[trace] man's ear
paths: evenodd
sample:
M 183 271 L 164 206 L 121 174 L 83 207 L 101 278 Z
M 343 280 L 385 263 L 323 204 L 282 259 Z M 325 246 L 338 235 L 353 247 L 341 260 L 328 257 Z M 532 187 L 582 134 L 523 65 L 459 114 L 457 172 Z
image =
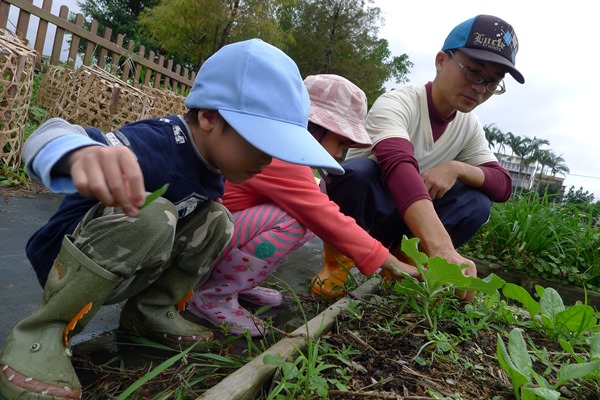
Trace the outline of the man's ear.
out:
M 200 110 L 198 113 L 198 120 L 200 128 L 205 131 L 209 132 L 213 130 L 220 122 L 221 118 L 217 110 Z
M 435 63 L 436 71 L 439 72 L 445 62 L 449 60 L 449 58 L 448 54 L 443 51 L 440 51 L 436 54 L 435 59 Z

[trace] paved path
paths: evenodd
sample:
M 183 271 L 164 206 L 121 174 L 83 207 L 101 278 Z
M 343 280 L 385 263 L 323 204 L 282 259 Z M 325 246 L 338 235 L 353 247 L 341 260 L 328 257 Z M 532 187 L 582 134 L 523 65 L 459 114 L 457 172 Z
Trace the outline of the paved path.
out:
M 30 236 L 49 219 L 60 203 L 61 196 L 42 192 L 28 192 L 14 191 L 0 188 L 0 316 L 0 348 L 4 343 L 6 337 L 15 324 L 35 311 L 41 297 L 42 289 L 38 283 L 34 272 L 25 254 L 25 246 Z M 322 265 L 320 240 L 315 238 L 293 254 L 281 268 L 273 275 L 289 283 L 297 293 L 306 293 L 306 288 L 309 278 L 319 271 Z M 83 332 L 72 339 L 75 344 L 84 342 L 107 331 L 117 328 L 120 305 L 103 306 Z M 285 296 L 289 301 L 293 301 L 292 296 Z M 281 313 L 285 317 L 286 312 Z

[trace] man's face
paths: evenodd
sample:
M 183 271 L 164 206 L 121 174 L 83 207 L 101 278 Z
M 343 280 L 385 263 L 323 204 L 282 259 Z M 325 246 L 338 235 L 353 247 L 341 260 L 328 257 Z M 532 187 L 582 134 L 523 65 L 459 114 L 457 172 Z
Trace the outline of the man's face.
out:
M 467 113 L 471 111 L 494 95 L 491 90 L 498 90 L 498 85 L 503 85 L 502 80 L 505 74 L 505 67 L 500 64 L 474 59 L 459 51 L 453 51 L 444 53 L 440 52 L 436 61 L 438 70 L 437 83 L 443 98 L 441 105 L 436 104 L 440 112 L 449 115 L 456 110 Z

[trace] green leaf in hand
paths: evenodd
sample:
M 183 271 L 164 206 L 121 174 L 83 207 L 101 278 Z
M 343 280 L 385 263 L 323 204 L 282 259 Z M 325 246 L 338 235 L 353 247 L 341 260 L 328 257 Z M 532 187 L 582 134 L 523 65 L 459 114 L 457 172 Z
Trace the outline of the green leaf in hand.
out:
M 164 194 L 167 190 L 169 186 L 169 183 L 167 183 L 161 187 L 148 195 L 147 196 L 143 205 L 139 207 L 140 211 L 153 201 L 155 200 Z

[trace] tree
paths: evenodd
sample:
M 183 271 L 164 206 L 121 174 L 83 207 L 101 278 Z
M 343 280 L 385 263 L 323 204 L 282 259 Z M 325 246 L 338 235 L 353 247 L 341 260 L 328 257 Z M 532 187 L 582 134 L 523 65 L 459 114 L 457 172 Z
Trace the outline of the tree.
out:
M 557 156 L 553 153 L 549 166 L 551 169 L 552 176 L 555 177 L 558 173 L 563 174 L 568 173 L 571 171 L 570 170 L 566 164 L 564 159 L 561 154 L 561 156 Z
M 147 35 L 151 36 L 160 46 L 170 54 L 182 58 L 198 67 L 209 57 L 226 44 L 257 37 L 282 49 L 291 39 L 290 33 L 280 30 L 277 18 L 281 8 L 289 7 L 292 0 L 161 0 L 157 6 L 143 11 L 138 20 Z
M 391 56 L 387 40 L 378 38 L 379 27 L 383 22 L 379 8 L 370 6 L 374 1 L 350 0 L 298 0 L 293 11 L 284 22 L 293 28 L 294 41 L 287 47 L 288 54 L 296 61 L 303 76 L 325 73 L 338 74 L 350 80 L 365 91 L 370 104 L 385 91 L 384 83 L 393 78 L 397 83 L 406 81 L 406 75 L 412 65 L 406 54 L 395 57 Z
M 518 187 L 524 188 L 524 185 L 522 181 L 522 174 L 524 159 L 527 154 L 528 150 L 528 146 L 530 139 L 526 137 L 515 135 L 509 132 L 507 134 L 508 138 L 507 143 L 511 150 L 511 159 L 515 154 L 519 159 L 519 169 L 517 183 Z
M 505 144 L 510 148 L 511 152 L 510 158 L 514 157 L 515 151 L 515 150 L 522 146 L 525 139 L 517 135 L 514 135 L 511 131 L 506 134 Z
M 540 197 L 540 198 L 544 199 L 548 198 L 550 202 L 555 203 L 560 202 L 561 197 L 562 193 L 562 185 L 557 182 L 548 182 L 543 186 L 538 186 L 536 191 Z
M 583 186 L 576 190 L 574 186 L 571 186 L 568 191 L 563 200 L 564 203 L 574 204 L 587 205 L 592 204 L 594 200 L 594 195 L 588 191 L 584 191 Z
M 537 170 L 540 159 L 544 157 L 541 147 L 542 146 L 551 144 L 548 140 L 544 139 L 538 139 L 536 136 L 527 143 L 527 149 L 526 160 L 522 160 L 525 167 L 529 167 L 531 163 L 535 163 L 534 171 L 532 175 L 533 177 L 530 187 L 531 189 L 535 183 L 535 173 Z
M 123 34 L 125 39 L 124 43 L 132 40 L 139 45 L 149 46 L 153 44 L 150 38 L 142 33 L 137 21 L 138 17 L 143 10 L 151 8 L 158 4 L 160 0 L 83 0 L 76 2 L 87 20 L 84 26 L 89 27 L 91 18 L 99 23 L 99 30 L 103 31 L 105 27 L 111 28 L 113 32 L 113 42 L 118 34 Z
M 524 188 L 525 186 L 523 182 L 523 171 L 527 169 L 531 164 L 538 161 L 537 158 L 541 155 L 540 148 L 544 145 L 549 145 L 549 141 L 545 139 L 539 139 L 535 137 L 531 139 L 527 137 L 521 137 L 508 132 L 505 143 L 508 144 L 511 149 L 511 156 L 516 155 L 519 159 L 518 186 Z M 537 169 L 537 165 L 534 171 L 534 176 Z
M 488 144 L 490 149 L 497 150 L 496 154 L 501 154 L 504 150 L 506 142 L 508 138 L 506 134 L 504 134 L 501 130 L 494 126 L 494 124 L 490 124 L 483 127 Z

